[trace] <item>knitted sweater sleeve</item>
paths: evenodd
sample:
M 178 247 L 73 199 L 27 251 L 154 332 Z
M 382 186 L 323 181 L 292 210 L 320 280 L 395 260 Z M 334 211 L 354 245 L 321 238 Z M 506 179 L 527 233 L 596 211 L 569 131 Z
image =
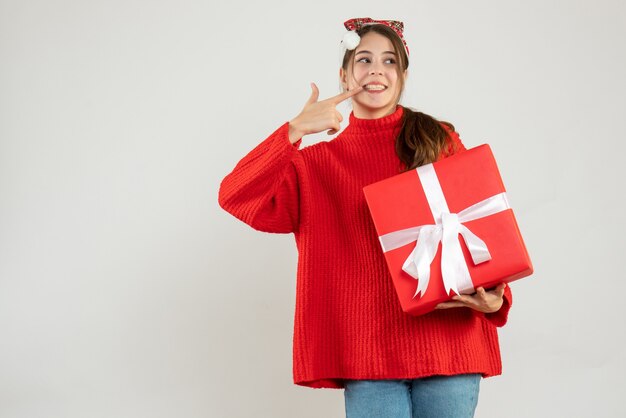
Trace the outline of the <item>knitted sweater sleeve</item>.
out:
M 508 319 L 508 314 L 512 304 L 512 293 L 508 284 L 504 290 L 503 299 L 503 303 L 500 309 L 496 312 L 488 313 L 478 312 L 478 314 L 483 315 L 485 319 L 497 327 L 501 327 L 505 325 Z M 456 146 L 456 152 L 461 152 L 467 150 L 460 139 L 458 132 L 454 131 L 444 124 L 442 124 L 448 133 L 448 143 L 447 150 L 449 156 L 455 153 L 454 148 Z
M 299 149 L 302 139 L 293 144 L 288 139 L 289 122 L 285 123 L 254 148 L 238 162 L 234 168 L 221 182 L 218 195 L 218 201 L 220 206 L 235 217 L 259 231 L 274 233 L 289 233 L 297 230 L 300 220 L 299 211 L 300 190 L 296 165 L 303 161 Z

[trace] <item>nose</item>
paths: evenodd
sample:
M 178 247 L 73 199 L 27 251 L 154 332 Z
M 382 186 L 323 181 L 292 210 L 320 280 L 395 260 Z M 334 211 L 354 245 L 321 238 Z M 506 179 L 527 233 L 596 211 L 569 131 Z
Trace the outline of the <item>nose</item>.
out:
M 381 75 L 383 74 L 383 70 L 380 63 L 376 61 L 377 62 L 372 63 L 370 69 L 369 74 L 372 75 L 377 74 Z

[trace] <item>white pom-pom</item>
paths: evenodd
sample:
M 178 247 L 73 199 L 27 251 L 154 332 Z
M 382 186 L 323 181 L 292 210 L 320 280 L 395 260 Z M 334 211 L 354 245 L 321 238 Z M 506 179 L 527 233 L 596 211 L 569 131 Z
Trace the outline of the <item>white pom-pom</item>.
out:
M 345 34 L 342 41 L 346 49 L 351 50 L 355 49 L 359 44 L 361 39 L 359 35 L 358 35 L 356 31 L 349 31 L 345 33 Z

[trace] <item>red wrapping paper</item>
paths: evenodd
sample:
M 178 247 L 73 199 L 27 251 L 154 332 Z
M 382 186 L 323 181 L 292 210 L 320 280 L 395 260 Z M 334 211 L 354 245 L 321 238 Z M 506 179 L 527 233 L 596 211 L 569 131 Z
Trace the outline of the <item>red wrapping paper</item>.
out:
M 532 274 L 533 268 L 512 209 L 508 208 L 498 213 L 462 223 L 487 244 L 491 259 L 475 265 L 464 240 L 458 237 L 474 288 L 481 286 L 488 290 L 503 282 L 511 282 Z M 436 162 L 432 164 L 445 198 L 450 213 L 457 213 L 483 200 L 506 191 L 490 147 L 484 144 Z M 363 189 L 378 236 L 419 225 L 435 224 L 435 220 L 418 174 L 414 169 L 366 186 Z M 418 281 L 402 269 L 403 264 L 416 245 L 415 241 L 384 253 L 402 309 L 411 315 L 421 315 L 432 311 L 437 304 L 450 300 L 455 292 L 446 293 L 441 274 L 441 241 L 430 267 L 430 278 L 427 290 L 414 298 Z

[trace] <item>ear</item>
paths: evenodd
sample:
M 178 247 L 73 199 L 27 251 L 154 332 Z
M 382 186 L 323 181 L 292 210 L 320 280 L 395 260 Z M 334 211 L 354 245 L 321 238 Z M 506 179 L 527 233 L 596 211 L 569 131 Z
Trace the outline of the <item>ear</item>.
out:
M 346 73 L 341 66 L 339 69 L 339 75 L 340 81 L 344 89 L 344 90 L 348 88 L 347 87 Z

